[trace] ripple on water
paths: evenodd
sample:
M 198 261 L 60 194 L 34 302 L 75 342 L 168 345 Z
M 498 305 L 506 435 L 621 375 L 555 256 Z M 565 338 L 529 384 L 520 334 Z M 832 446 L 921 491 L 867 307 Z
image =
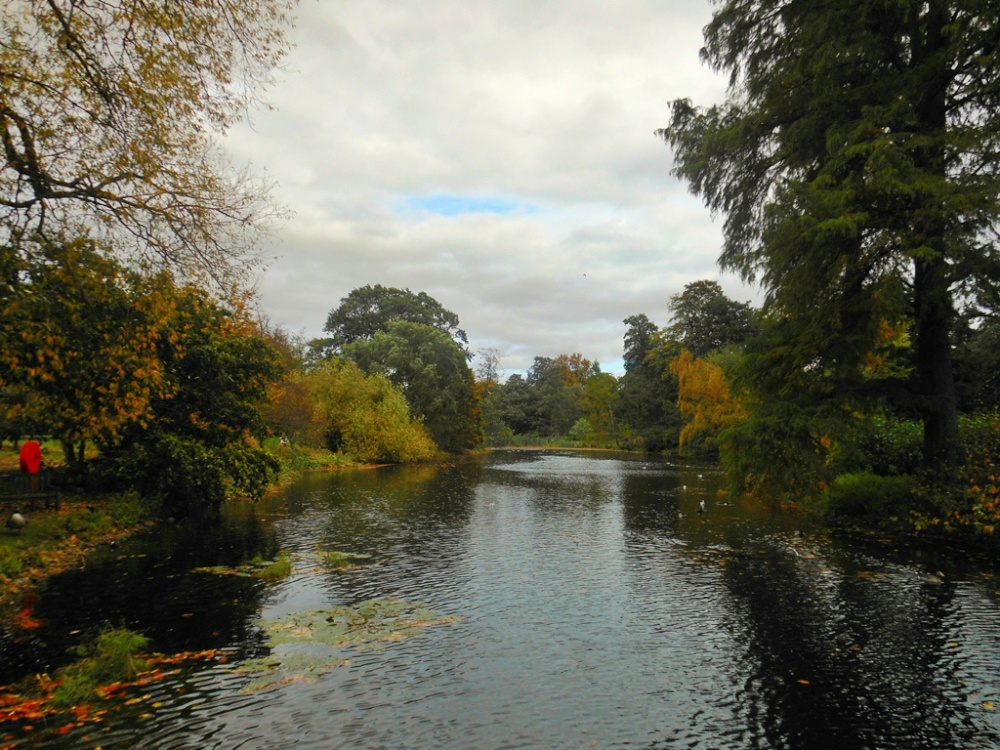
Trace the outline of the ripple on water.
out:
M 424 602 L 438 612 L 463 618 L 375 651 L 344 650 L 344 665 L 302 674 L 281 689 L 246 694 L 249 678 L 224 665 L 189 670 L 149 689 L 148 703 L 160 704 L 148 719 L 141 704 L 101 729 L 87 728 L 104 747 L 191 748 L 559 748 L 564 747 L 886 749 L 939 746 L 965 749 L 998 746 L 1000 622 L 994 584 L 976 572 L 928 585 L 916 563 L 809 531 L 797 536 L 789 517 L 754 506 L 716 504 L 718 477 L 703 467 L 568 455 L 525 454 L 489 459 L 477 469 L 395 470 L 311 479 L 274 510 L 276 538 L 301 563 L 290 579 L 262 588 L 252 619 L 388 597 Z M 330 572 L 306 562 L 320 550 L 372 554 L 371 561 L 354 570 Z M 254 628 L 246 622 L 241 632 L 249 643 Z M 694 512 L 701 498 L 708 500 L 705 514 Z

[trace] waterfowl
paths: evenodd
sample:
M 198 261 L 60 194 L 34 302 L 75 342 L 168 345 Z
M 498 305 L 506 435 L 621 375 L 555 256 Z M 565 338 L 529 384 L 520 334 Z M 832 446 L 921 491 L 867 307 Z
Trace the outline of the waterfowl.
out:
M 706 507 L 705 500 L 701 499 L 699 503 L 698 512 L 701 513 L 705 513 L 706 511 Z

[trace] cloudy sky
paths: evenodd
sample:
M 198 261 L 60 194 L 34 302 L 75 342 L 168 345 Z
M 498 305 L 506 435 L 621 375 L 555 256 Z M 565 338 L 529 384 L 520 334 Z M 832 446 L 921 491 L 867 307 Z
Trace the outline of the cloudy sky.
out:
M 722 99 L 725 81 L 700 64 L 698 53 L 712 6 L 702 0 L 301 0 L 291 53 L 267 99 L 275 110 L 255 113 L 251 124 L 233 129 L 226 141 L 233 155 L 276 184 L 276 196 L 293 214 L 273 235 L 275 260 L 260 282 L 261 306 L 272 322 L 308 337 L 320 336 L 328 312 L 356 287 L 379 284 L 426 292 L 458 315 L 474 350 L 498 348 L 505 372 L 524 371 L 536 357 L 578 352 L 619 374 L 625 316 L 643 312 L 659 325 L 668 323 L 667 299 L 702 277 L 717 279 L 734 299 L 751 299 L 752 291 L 717 271 L 720 225 L 670 172 L 671 153 L 653 130 L 667 124 L 671 100 L 686 96 L 703 105 Z

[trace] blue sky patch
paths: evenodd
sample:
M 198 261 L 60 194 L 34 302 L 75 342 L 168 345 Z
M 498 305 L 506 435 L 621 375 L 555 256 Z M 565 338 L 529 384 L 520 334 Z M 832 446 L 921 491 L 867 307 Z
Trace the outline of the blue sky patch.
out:
M 529 213 L 537 210 L 537 206 L 527 203 L 489 195 L 457 195 L 445 193 L 435 193 L 430 195 L 412 196 L 401 199 L 397 204 L 397 210 L 424 212 L 442 216 L 451 217 L 467 214 L 489 214 L 508 215 L 514 213 Z

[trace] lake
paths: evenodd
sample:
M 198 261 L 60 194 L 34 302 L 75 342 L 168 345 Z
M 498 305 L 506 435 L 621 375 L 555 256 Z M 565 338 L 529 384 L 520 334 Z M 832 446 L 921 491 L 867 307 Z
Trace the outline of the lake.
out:
M 220 525 L 166 528 L 94 554 L 82 569 L 56 577 L 40 595 L 34 615 L 44 623 L 29 638 L 10 632 L 0 636 L 0 682 L 57 668 L 71 644 L 93 628 L 127 626 L 148 636 L 157 652 L 208 651 L 213 658 L 187 660 L 164 670 L 164 679 L 127 690 L 99 720 L 70 728 L 52 717 L 34 727 L 0 724 L 0 747 L 106 748 L 483 748 L 793 748 L 798 750 L 1000 747 L 1000 581 L 995 563 L 972 556 L 899 548 L 885 541 L 832 535 L 799 512 L 724 497 L 717 468 L 672 460 L 583 452 L 500 451 L 445 466 L 400 467 L 310 475 L 262 503 L 228 505 Z M 258 554 L 270 558 L 280 549 L 292 553 L 293 573 L 278 583 L 222 572 Z M 331 570 L 322 561 L 331 550 L 358 555 L 349 569 Z M 325 627 L 340 640 L 308 641 Z

